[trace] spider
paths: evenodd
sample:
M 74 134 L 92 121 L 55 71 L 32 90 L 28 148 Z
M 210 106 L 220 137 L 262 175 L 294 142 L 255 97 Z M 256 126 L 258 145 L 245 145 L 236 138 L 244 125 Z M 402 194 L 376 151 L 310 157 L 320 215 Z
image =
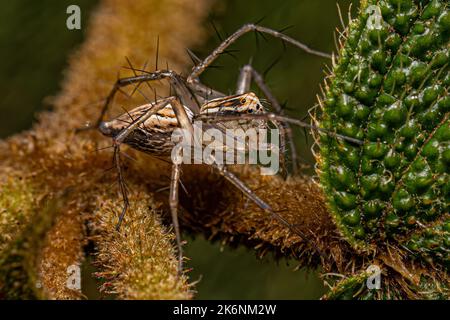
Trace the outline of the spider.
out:
M 246 65 L 240 70 L 235 95 L 228 96 L 201 83 L 199 77 L 225 49 L 247 32 L 253 31 L 270 35 L 314 55 L 330 58 L 329 54 L 314 50 L 294 39 L 274 30 L 253 24 L 246 24 L 226 39 L 203 60 L 198 59 L 187 78 L 169 69 L 151 72 L 135 69 L 129 64 L 135 75 L 117 80 L 105 101 L 96 126 L 102 134 L 113 139 L 115 164 L 118 174 L 119 187 L 124 203 L 123 209 L 119 217 L 116 229 L 119 229 L 129 205 L 127 192 L 120 163 L 120 145 L 124 143 L 139 151 L 158 157 L 170 156 L 174 146 L 171 137 L 175 128 L 181 128 L 193 134 L 193 120 L 200 119 L 210 128 L 217 128 L 221 130 L 237 121 L 241 124 L 245 122 L 247 127 L 267 127 L 267 121 L 280 128 L 281 136 L 287 135 L 292 153 L 291 159 L 295 168 L 297 159 L 289 123 L 324 132 L 327 131 L 301 121 L 285 117 L 282 108 L 259 73 L 250 64 Z M 136 85 L 135 90 L 139 91 L 138 86 L 144 82 L 164 80 L 168 80 L 176 94 L 137 107 L 110 121 L 104 121 L 105 115 L 117 92 L 124 86 Z M 305 241 L 309 241 L 309 237 L 275 211 L 249 188 L 223 164 L 212 161 L 211 165 L 223 176 L 259 207 L 299 236 Z M 181 273 L 183 257 L 178 216 L 178 199 L 181 164 L 172 162 L 169 202 L 178 251 L 178 269 Z M 272 106 L 276 113 L 269 113 L 265 111 L 259 99 L 250 89 L 251 81 L 255 82 Z M 326 132 L 338 138 L 360 144 L 360 141 L 333 133 Z M 135 71 L 140 71 L 139 76 Z

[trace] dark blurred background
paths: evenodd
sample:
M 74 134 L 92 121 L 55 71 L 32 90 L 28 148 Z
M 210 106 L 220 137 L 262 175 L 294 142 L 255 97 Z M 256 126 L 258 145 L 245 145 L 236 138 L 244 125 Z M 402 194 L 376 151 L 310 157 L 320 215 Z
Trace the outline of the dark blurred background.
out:
M 66 67 L 68 55 L 79 46 L 85 36 L 87 21 L 97 2 L 92 0 L 43 0 L 39 1 L 23 0 L 13 0 L 2 6 L 0 13 L 0 91 L 0 139 L 31 127 L 36 112 L 49 108 L 44 101 L 45 97 L 57 94 Z M 191 259 L 187 266 L 192 268 L 192 281 L 202 277 L 201 281 L 196 287 L 198 291 L 197 299 L 317 299 L 326 291 L 316 272 L 294 271 L 295 261 L 274 261 L 269 256 L 259 261 L 250 250 L 244 248 L 232 249 L 208 242 L 200 237 L 187 240 L 186 253 Z M 325 59 L 309 55 L 288 45 L 284 47 L 279 40 L 248 34 L 232 47 L 233 55 L 224 55 L 214 64 L 219 67 L 210 69 L 202 78 L 204 82 L 224 92 L 233 92 L 240 67 L 251 59 L 253 66 L 262 73 L 266 72 L 266 80 L 281 103 L 286 102 L 286 113 L 297 118 L 303 118 L 315 103 L 324 74 L 324 64 L 331 64 Z M 285 33 L 316 49 L 328 52 L 335 51 L 333 32 L 340 24 L 335 0 L 285 0 L 281 1 L 267 0 L 218 0 L 215 5 L 215 9 L 206 23 L 210 31 L 210 38 L 202 48 L 191 48 L 199 57 L 204 57 L 221 42 L 213 27 L 213 23 L 221 37 L 231 34 L 245 23 L 261 21 L 259 24 L 279 30 L 287 28 Z M 82 30 L 68 30 L 65 25 L 67 19 L 66 8 L 72 4 L 80 5 L 82 16 Z M 311 137 L 305 136 L 302 130 L 296 129 L 297 145 L 304 162 L 314 163 L 310 152 Z M 359 1 L 338 1 L 346 20 L 349 5 L 353 2 L 353 13 Z M 95 297 L 94 292 L 86 292 L 88 296 Z

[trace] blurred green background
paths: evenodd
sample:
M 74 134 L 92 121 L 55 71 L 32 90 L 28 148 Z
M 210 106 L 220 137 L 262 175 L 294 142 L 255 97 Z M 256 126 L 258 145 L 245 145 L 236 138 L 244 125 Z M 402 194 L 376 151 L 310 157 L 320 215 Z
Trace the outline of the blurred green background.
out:
M 69 54 L 83 41 L 87 19 L 98 2 L 91 0 L 51 1 L 14 0 L 3 6 L 0 12 L 0 41 L 2 49 L 0 53 L 0 139 L 31 127 L 35 113 L 48 107 L 43 99 L 58 92 Z M 325 290 L 316 272 L 294 271 L 295 261 L 274 261 L 269 256 L 259 261 L 250 250 L 244 248 L 232 249 L 207 242 L 201 236 L 194 239 L 188 238 L 185 254 L 191 258 L 187 266 L 194 269 L 191 274 L 193 280 L 203 277 L 197 287 L 199 299 L 318 299 Z M 248 34 L 232 47 L 233 55 L 224 55 L 214 64 L 220 67 L 211 69 L 201 78 L 204 82 L 224 92 L 232 92 L 235 87 L 239 68 L 251 59 L 253 66 L 263 74 L 274 62 L 279 61 L 266 73 L 266 80 L 280 102 L 287 102 L 286 112 L 291 116 L 302 118 L 315 103 L 324 74 L 324 65 L 330 62 L 325 59 L 309 55 L 288 45 L 284 47 L 280 41 L 269 37 L 263 38 Z M 333 32 L 340 24 L 335 0 L 286 0 L 282 1 L 266 0 L 218 0 L 206 24 L 210 31 L 210 38 L 202 48 L 191 48 L 200 57 L 205 57 L 220 41 L 212 26 L 214 24 L 222 37 L 229 35 L 245 23 L 254 22 L 264 18 L 259 24 L 276 29 L 291 27 L 284 32 L 318 50 L 329 52 L 335 51 Z M 82 30 L 68 30 L 65 26 L 67 17 L 66 8 L 73 3 L 79 5 L 82 13 Z M 313 163 L 310 149 L 311 137 L 305 136 L 302 130 L 296 129 L 297 145 L 301 156 L 307 163 Z M 353 2 L 353 13 L 357 6 L 357 1 L 338 1 L 346 18 L 349 5 Z M 97 296 L 91 292 L 84 292 L 92 297 Z

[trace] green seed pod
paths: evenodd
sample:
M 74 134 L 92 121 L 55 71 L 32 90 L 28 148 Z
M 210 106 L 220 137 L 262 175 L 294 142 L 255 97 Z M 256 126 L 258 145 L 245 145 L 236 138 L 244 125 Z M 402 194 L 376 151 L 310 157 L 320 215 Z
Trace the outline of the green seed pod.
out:
M 323 112 L 317 116 L 318 124 L 324 129 L 362 140 L 362 145 L 358 145 L 332 137 L 320 140 L 320 161 L 318 170 L 323 188 L 333 216 L 342 234 L 356 250 L 369 250 L 383 238 L 410 249 L 419 258 L 448 266 L 450 248 L 448 230 L 450 226 L 448 219 L 450 204 L 450 126 L 449 122 L 450 100 L 449 96 L 450 74 L 450 16 L 448 0 L 415 1 L 411 0 L 367 0 L 362 2 L 359 17 L 350 24 L 346 33 L 347 37 L 326 87 Z M 433 231 L 426 239 L 422 232 L 424 228 Z

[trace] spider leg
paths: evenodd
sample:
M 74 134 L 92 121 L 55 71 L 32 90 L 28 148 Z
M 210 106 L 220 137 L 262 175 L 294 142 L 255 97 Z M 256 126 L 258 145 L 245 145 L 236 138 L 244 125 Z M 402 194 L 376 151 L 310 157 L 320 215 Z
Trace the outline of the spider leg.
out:
M 265 82 L 262 76 L 250 65 L 248 67 L 250 70 L 253 79 L 257 85 L 262 91 L 270 103 L 276 113 L 284 117 L 284 111 L 280 104 L 271 91 Z M 285 124 L 278 127 L 283 128 L 289 142 L 290 152 L 291 150 L 291 155 L 292 167 L 295 175 L 298 171 L 298 163 L 297 152 L 294 140 L 292 129 L 287 121 L 282 123 Z
M 246 64 L 241 68 L 237 82 L 236 93 L 238 95 L 243 94 L 250 91 L 251 82 L 252 78 L 252 67 L 250 64 Z
M 202 115 L 197 118 L 208 123 L 212 123 L 224 121 L 245 120 L 266 120 L 283 122 L 292 124 L 296 125 L 300 127 L 307 128 L 345 141 L 359 145 L 361 145 L 365 142 L 356 138 L 351 137 L 336 133 L 320 127 L 305 122 L 301 120 L 279 115 L 274 113 L 265 113 L 263 114 L 244 114 L 222 115 Z
M 100 123 L 104 120 L 105 115 L 117 92 L 123 87 L 134 84 L 139 83 L 150 81 L 161 80 L 171 76 L 170 72 L 156 71 L 156 72 L 118 79 L 108 95 L 100 113 L 99 117 L 95 123 L 95 127 L 98 127 Z
M 262 76 L 249 64 L 247 64 L 241 69 L 237 84 L 236 94 L 243 94 L 249 91 L 251 82 L 253 80 L 261 90 L 277 113 L 283 116 L 285 112 L 265 82 Z M 280 133 L 280 143 L 283 151 L 285 145 L 286 135 L 289 142 L 291 153 L 292 168 L 294 174 L 298 174 L 298 166 L 297 153 L 292 130 L 288 122 L 284 122 L 281 124 L 273 120 L 273 124 L 276 126 Z M 283 168 L 285 168 L 284 151 L 280 160 Z
M 273 218 L 292 231 L 306 242 L 312 245 L 317 251 L 321 256 L 326 257 L 323 253 L 314 243 L 309 236 L 308 236 L 302 231 L 298 229 L 296 225 L 292 224 L 279 214 L 274 211 L 269 204 L 265 202 L 260 198 L 247 186 L 237 177 L 233 173 L 229 171 L 225 165 L 213 164 L 214 168 L 216 168 L 222 176 L 223 176 L 229 181 L 247 197 L 262 209 L 266 212 L 270 214 Z
M 175 231 L 177 245 L 178 255 L 178 269 L 180 275 L 183 268 L 183 254 L 182 247 L 180 230 L 178 218 L 179 193 L 180 171 L 180 164 L 175 164 L 175 162 L 172 166 L 172 173 L 170 187 L 170 191 L 169 202 L 172 219 L 172 223 Z
M 304 44 L 292 38 L 287 36 L 280 32 L 254 24 L 246 24 L 239 29 L 234 33 L 223 41 L 214 51 L 201 62 L 194 67 L 193 68 L 191 73 L 187 79 L 188 84 L 192 82 L 200 76 L 200 74 L 204 72 L 209 65 L 233 43 L 239 38 L 243 35 L 251 31 L 256 31 L 262 33 L 268 34 L 276 38 L 278 38 L 295 46 L 303 50 L 308 53 L 322 57 L 331 58 L 330 54 L 321 52 L 310 48 Z
M 202 103 L 204 103 L 208 101 L 213 99 L 225 97 L 226 95 L 223 93 L 209 87 L 203 84 L 197 79 L 189 83 L 187 83 L 188 87 L 198 96 L 202 98 L 201 104 Z
M 169 70 L 163 70 L 152 72 L 133 68 L 132 70 L 143 72 L 144 74 L 118 79 L 113 86 L 104 103 L 99 116 L 94 126 L 90 126 L 76 130 L 81 131 L 99 128 L 99 126 L 104 119 L 104 117 L 114 98 L 117 92 L 126 86 L 151 81 L 156 81 L 165 79 L 169 79 L 171 84 L 186 106 L 188 106 L 194 113 L 198 113 L 199 109 L 199 102 L 194 100 L 196 97 L 190 92 L 184 80 L 174 72 Z
M 281 172 L 284 178 L 287 178 L 288 172 L 286 167 L 285 154 L 286 139 L 286 135 L 288 131 L 286 129 L 286 123 L 280 123 L 277 121 L 272 121 L 273 125 L 275 126 L 279 133 L 280 141 L 280 146 L 278 149 L 280 161 L 280 164 Z M 297 174 L 296 164 L 295 166 L 293 163 L 293 174 Z
M 122 170 L 120 163 L 120 145 L 129 134 L 137 127 L 144 122 L 151 116 L 163 108 L 172 101 L 176 99 L 175 97 L 171 97 L 164 99 L 153 105 L 141 116 L 135 120 L 125 128 L 118 133 L 113 139 L 114 153 L 114 161 L 118 174 L 118 179 L 119 187 L 123 197 L 124 205 L 123 209 L 119 217 L 119 220 L 116 226 L 116 230 L 119 230 L 124 217 L 129 206 L 129 202 L 125 183 Z M 101 122 L 99 126 L 100 130 L 109 130 L 106 123 Z
M 179 188 L 181 168 L 181 164 L 177 161 L 172 161 L 172 174 L 171 178 L 170 189 L 169 204 L 172 218 L 172 222 L 174 229 L 176 238 L 178 254 L 178 269 L 179 275 L 181 275 L 183 266 L 183 254 L 182 247 L 181 236 L 178 217 L 179 195 Z M 171 100 L 171 105 L 177 119 L 178 123 L 182 129 L 188 130 L 191 136 L 193 136 L 193 129 L 192 124 L 187 115 L 185 109 L 181 103 L 174 97 L 176 99 Z M 194 138 L 195 143 L 197 143 L 196 139 Z
M 114 148 L 114 161 L 117 171 L 118 175 L 118 179 L 119 189 L 122 195 L 123 200 L 124 204 L 122 211 L 119 217 L 118 223 L 116 225 L 116 231 L 119 231 L 124 217 L 129 206 L 128 192 L 126 186 L 123 176 L 123 174 L 120 162 L 120 145 L 116 145 Z

